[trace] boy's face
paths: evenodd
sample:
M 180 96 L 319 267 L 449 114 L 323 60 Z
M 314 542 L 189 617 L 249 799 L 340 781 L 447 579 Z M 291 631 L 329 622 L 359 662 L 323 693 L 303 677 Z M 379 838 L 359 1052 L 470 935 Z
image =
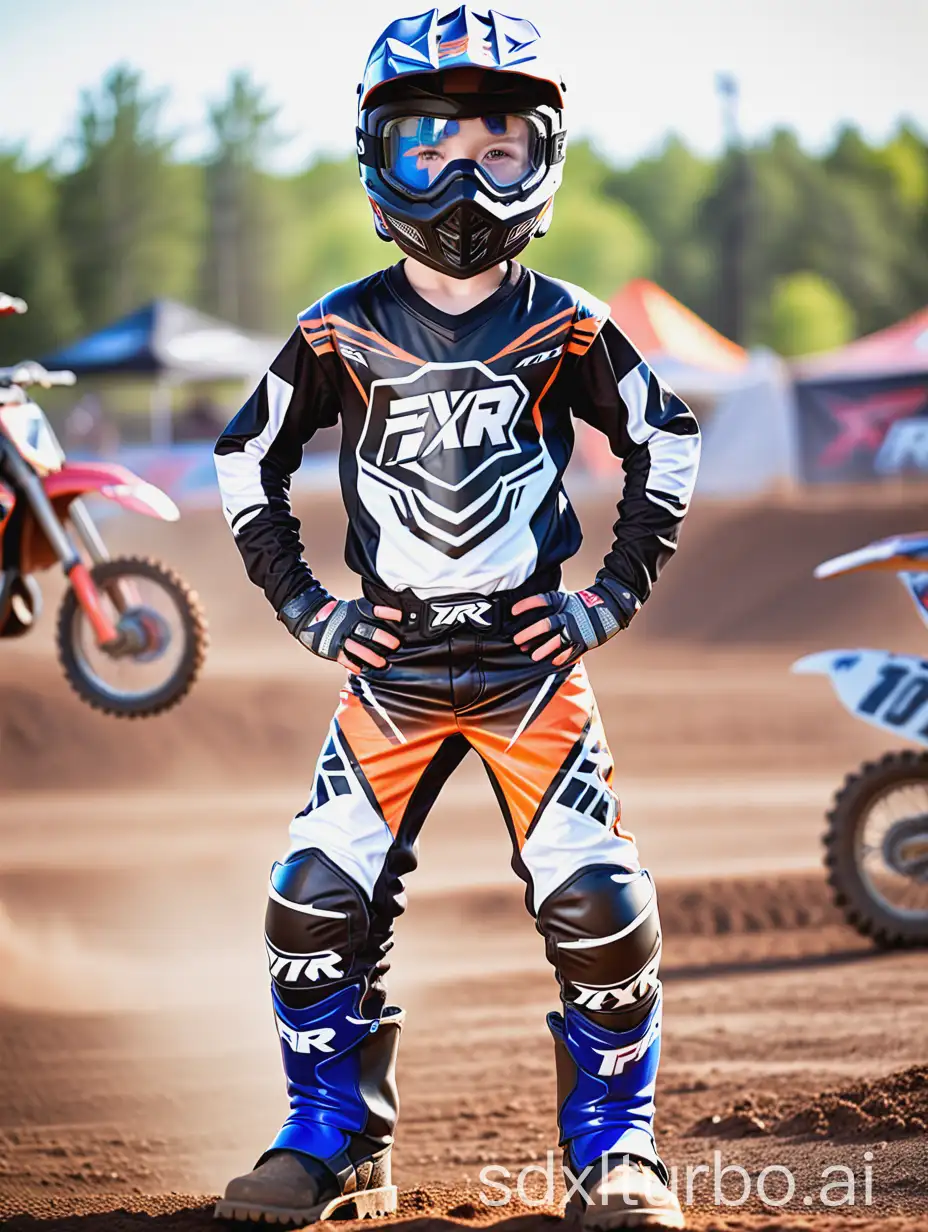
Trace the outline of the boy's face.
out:
M 420 190 L 428 188 L 448 165 L 456 160 L 474 161 L 501 187 L 509 186 L 521 180 L 529 170 L 532 132 L 528 121 L 520 115 L 489 115 L 471 119 L 437 119 L 429 117 L 412 117 L 399 121 L 394 130 L 392 164 L 394 172 L 403 183 Z

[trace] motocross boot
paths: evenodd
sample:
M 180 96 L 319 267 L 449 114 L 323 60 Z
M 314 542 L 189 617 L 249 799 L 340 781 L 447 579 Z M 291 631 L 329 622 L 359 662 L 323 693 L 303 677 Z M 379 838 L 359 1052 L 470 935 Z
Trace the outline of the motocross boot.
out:
M 564 1014 L 551 1013 L 546 1020 L 555 1042 L 559 1114 L 560 1144 L 563 1149 L 565 1181 L 570 1203 L 580 1207 L 583 1229 L 656 1228 L 681 1229 L 685 1226 L 678 1200 L 667 1186 L 669 1174 L 657 1152 L 653 1134 L 654 1090 L 660 1047 L 661 993 L 643 1022 L 627 1031 L 613 1031 L 593 1022 L 570 1003 L 564 1005 Z
M 395 1064 L 403 1012 L 388 1006 L 377 1019 L 365 1019 L 358 1014 L 358 986 L 349 985 L 316 1004 L 301 1008 L 286 1006 L 273 988 L 274 1007 L 292 1112 L 251 1173 L 232 1179 L 214 1211 L 216 1218 L 299 1226 L 334 1216 L 359 1218 L 395 1212 L 398 1194 L 391 1182 L 390 1156 L 398 1110 Z

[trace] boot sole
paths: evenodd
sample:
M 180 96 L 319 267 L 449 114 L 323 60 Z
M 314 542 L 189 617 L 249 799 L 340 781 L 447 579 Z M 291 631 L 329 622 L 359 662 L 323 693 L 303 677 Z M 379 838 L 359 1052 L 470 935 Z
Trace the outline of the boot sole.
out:
M 233 1221 L 302 1226 L 335 1217 L 342 1219 L 360 1219 L 380 1217 L 395 1213 L 397 1208 L 397 1186 L 390 1185 L 378 1188 L 340 1195 L 326 1202 L 302 1209 L 280 1207 L 222 1199 L 217 1202 L 214 1211 L 214 1218 Z

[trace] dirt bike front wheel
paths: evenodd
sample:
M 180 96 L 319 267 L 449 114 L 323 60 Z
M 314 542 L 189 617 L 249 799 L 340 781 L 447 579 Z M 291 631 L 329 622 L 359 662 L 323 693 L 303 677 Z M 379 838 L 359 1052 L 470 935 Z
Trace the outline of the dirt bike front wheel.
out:
M 884 949 L 928 945 L 928 753 L 907 751 L 888 754 L 876 763 L 865 763 L 856 774 L 849 775 L 836 795 L 824 837 L 829 882 L 836 903 L 853 927 Z
M 58 655 L 66 677 L 77 694 L 89 705 L 108 714 L 132 718 L 153 716 L 175 705 L 190 691 L 204 662 L 208 641 L 206 621 L 197 596 L 176 573 L 157 561 L 145 558 L 117 558 L 95 565 L 90 571 L 102 604 L 118 633 L 117 642 L 102 647 L 72 588 L 67 591 L 59 613 L 57 632 Z

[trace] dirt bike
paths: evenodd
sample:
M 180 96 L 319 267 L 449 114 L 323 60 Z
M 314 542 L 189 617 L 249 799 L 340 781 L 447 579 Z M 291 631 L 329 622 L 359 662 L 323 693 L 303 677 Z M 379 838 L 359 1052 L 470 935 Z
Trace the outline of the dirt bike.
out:
M 834 798 L 824 839 L 829 882 L 837 904 L 853 927 L 883 948 L 928 944 L 928 752 L 909 750 L 890 753 L 850 774 Z M 794 673 L 827 675 L 840 701 L 857 718 L 928 748 L 928 659 L 876 650 L 828 650 L 807 656 L 792 665 Z M 928 625 L 928 533 L 885 539 L 818 565 L 814 576 L 821 578 L 874 569 L 896 571 L 924 622 Z
M 69 584 L 58 615 L 57 648 L 64 674 L 79 696 L 92 707 L 120 717 L 152 716 L 174 705 L 190 690 L 204 661 L 207 644 L 206 622 L 196 595 L 172 570 L 148 558 L 112 559 L 83 498 L 92 493 L 127 509 L 172 522 L 180 516 L 175 503 L 163 492 L 120 465 L 84 462 L 69 465 L 44 413 L 25 391 L 31 386 L 73 385 L 74 373 L 48 372 L 33 362 L 0 370 L 0 639 L 28 635 L 41 611 L 41 592 L 33 574 L 59 563 Z M 0 295 L 0 314 L 26 310 L 22 302 Z

